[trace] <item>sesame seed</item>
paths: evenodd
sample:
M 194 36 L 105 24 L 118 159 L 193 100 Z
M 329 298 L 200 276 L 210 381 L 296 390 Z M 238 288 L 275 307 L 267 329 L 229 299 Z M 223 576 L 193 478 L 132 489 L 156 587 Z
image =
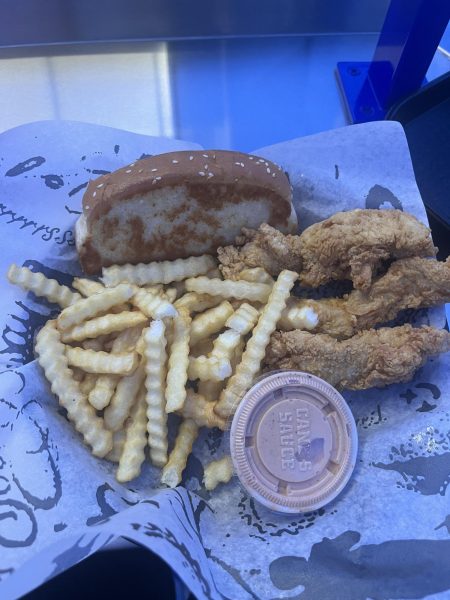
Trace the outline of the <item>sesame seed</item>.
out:
M 131 167 L 135 165 L 135 163 L 131 163 L 130 166 Z
M 253 156 L 249 156 L 249 160 L 253 160 Z
M 203 157 L 207 158 L 210 157 L 206 154 L 202 154 Z
M 156 178 L 155 176 L 155 180 L 159 181 L 160 180 L 163 178 L 161 176 L 157 176 Z
M 94 191 L 93 196 L 94 198 L 96 195 L 96 191 Z
M 143 171 L 143 169 L 139 169 L 138 172 L 138 173 L 142 173 Z
M 194 157 L 191 155 L 189 158 L 189 160 L 193 160 Z
M 256 162 L 260 163 L 264 163 L 265 162 L 264 159 L 258 159 L 258 161 Z
M 88 205 L 86 205 L 86 209 L 90 209 L 90 206 Z
M 269 163 L 267 162 L 263 163 L 266 165 L 267 168 L 269 165 Z
M 156 172 L 157 170 L 157 168 L 154 168 L 150 171 L 152 172 Z
M 204 166 L 205 171 L 206 170 L 208 170 L 208 166 L 206 163 Z
M 129 169 L 125 171 L 127 172 L 125 173 L 131 173 L 132 172 L 131 169 Z
M 215 175 L 211 172 L 208 172 L 208 178 L 210 178 L 214 176 Z
M 268 168 L 266 169 L 267 173 L 269 173 L 270 175 L 271 170 L 270 172 L 270 168 Z
M 104 184 L 105 183 L 100 183 L 102 184 L 97 185 L 97 188 L 101 188 Z
M 276 174 L 274 171 L 272 174 L 273 179 L 275 176 L 276 178 Z
M 207 174 L 205 172 L 201 171 L 200 171 L 197 173 L 201 176 L 205 176 Z
M 174 159 L 172 161 L 173 164 L 178 164 L 179 161 Z

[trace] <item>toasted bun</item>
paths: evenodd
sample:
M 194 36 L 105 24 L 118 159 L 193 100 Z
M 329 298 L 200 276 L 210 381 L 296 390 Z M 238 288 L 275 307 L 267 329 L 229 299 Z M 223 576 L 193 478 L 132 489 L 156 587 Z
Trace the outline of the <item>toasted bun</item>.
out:
M 288 178 L 279 166 L 262 158 L 236 152 L 211 150 L 207 151 L 180 151 L 146 158 L 90 182 L 83 198 L 83 213 L 76 225 L 76 243 L 82 267 L 86 273 L 95 274 L 104 266 L 175 259 L 215 252 L 217 247 L 232 243 L 243 227 L 256 228 L 264 221 L 284 232 L 296 232 L 297 220 L 292 204 L 292 191 Z

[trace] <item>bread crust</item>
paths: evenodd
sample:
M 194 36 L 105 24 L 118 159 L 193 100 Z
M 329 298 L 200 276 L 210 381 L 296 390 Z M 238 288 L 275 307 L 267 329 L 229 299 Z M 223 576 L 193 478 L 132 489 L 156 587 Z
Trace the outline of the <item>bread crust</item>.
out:
M 76 225 L 76 242 L 81 264 L 86 273 L 95 274 L 104 266 L 181 258 L 215 252 L 216 248 L 233 242 L 243 226 L 256 227 L 264 221 L 287 233 L 297 231 L 297 220 L 292 204 L 292 189 L 286 175 L 278 165 L 259 157 L 231 151 L 208 150 L 204 151 L 180 151 L 146 158 L 90 182 L 83 198 L 83 213 Z

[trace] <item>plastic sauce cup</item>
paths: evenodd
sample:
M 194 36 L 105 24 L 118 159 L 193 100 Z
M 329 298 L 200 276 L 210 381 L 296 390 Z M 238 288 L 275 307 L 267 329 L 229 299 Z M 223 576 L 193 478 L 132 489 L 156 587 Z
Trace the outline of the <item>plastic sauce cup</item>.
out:
M 235 471 L 245 489 L 257 501 L 274 511 L 285 513 L 296 514 L 318 509 L 333 500 L 345 487 L 354 469 L 358 442 L 356 426 L 352 413 L 342 396 L 327 382 L 315 376 L 299 371 L 277 371 L 259 379 L 243 398 L 233 418 L 230 434 L 230 449 Z

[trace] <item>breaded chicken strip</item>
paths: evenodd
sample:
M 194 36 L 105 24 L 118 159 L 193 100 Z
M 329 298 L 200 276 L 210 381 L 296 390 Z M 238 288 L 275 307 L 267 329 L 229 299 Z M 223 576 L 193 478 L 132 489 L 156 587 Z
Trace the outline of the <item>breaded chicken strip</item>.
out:
M 384 260 L 395 258 L 435 256 L 436 252 L 431 239 L 429 229 L 413 216 L 398 210 L 357 209 L 352 211 L 337 213 L 328 219 L 310 226 L 299 236 L 282 234 L 265 223 L 257 231 L 244 229 L 241 237 L 236 239 L 236 246 L 227 246 L 218 250 L 218 256 L 224 277 L 236 280 L 240 271 L 248 267 L 263 267 L 272 275 L 277 275 L 284 268 L 299 272 L 301 284 L 311 287 L 316 287 L 332 280 L 352 279 L 355 288 L 368 289 L 372 280 L 372 276 Z
M 439 262 L 433 259 L 415 258 L 405 258 L 394 262 L 385 274 L 372 284 L 366 293 L 356 289 L 342 299 L 310 300 L 290 299 L 278 326 L 281 330 L 303 329 L 300 311 L 306 307 L 312 310 L 317 316 L 317 325 L 309 330 L 318 333 L 325 333 L 338 338 L 350 337 L 360 330 L 369 329 L 377 324 L 393 320 L 402 309 L 415 309 L 436 306 L 450 301 L 450 258 L 445 262 Z
M 306 229 L 300 237 L 302 264 L 300 279 L 303 285 L 315 287 L 334 279 L 351 279 L 355 288 L 365 290 L 369 288 L 373 275 L 384 260 L 411 257 L 435 257 L 436 251 L 430 236 L 430 230 L 410 214 L 397 210 L 358 209 L 346 212 L 339 212 L 324 221 L 315 224 Z
M 409 325 L 398 327 L 364 331 L 347 340 L 339 341 L 325 334 L 313 334 L 299 330 L 274 333 L 266 353 L 265 366 L 271 369 L 292 369 L 304 371 L 319 376 L 337 388 L 358 390 L 373 387 L 381 387 L 394 383 L 406 382 L 412 379 L 415 371 L 424 364 L 429 357 L 450 350 L 450 332 L 429 327 L 414 328 Z
M 250 229 L 242 228 L 242 236 L 236 238 L 236 246 L 229 246 L 218 248 L 218 258 L 220 262 L 220 268 L 225 278 L 237 280 L 238 276 L 243 269 L 255 267 L 262 267 L 272 275 L 277 275 L 284 269 L 298 271 L 301 265 L 299 236 L 291 235 L 285 235 L 267 224 L 262 224 L 257 231 Z

